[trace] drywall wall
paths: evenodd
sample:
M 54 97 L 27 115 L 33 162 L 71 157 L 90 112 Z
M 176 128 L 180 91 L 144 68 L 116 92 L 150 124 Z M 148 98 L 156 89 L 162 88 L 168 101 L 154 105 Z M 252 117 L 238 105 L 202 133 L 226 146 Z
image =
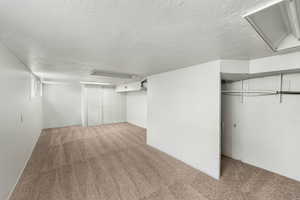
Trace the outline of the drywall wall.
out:
M 220 60 L 220 69 L 221 73 L 230 73 L 234 74 L 239 73 L 245 74 L 249 73 L 249 60 Z
M 300 136 L 299 132 L 300 128 L 300 95 L 284 95 L 282 99 L 282 103 L 280 103 L 279 95 L 272 96 L 244 97 L 243 104 L 241 97 L 235 96 L 222 95 L 222 119 L 224 123 L 222 130 L 222 153 L 228 156 L 265 169 L 300 181 L 300 159 L 299 161 L 300 150 L 299 146 Z M 245 89 L 252 90 L 279 90 L 280 84 L 280 76 L 269 77 L 254 79 L 244 81 Z M 300 74 L 284 75 L 283 90 L 300 90 Z M 234 83 L 223 85 L 224 89 L 241 89 L 241 82 L 234 82 Z
M 43 84 L 43 114 L 44 128 L 48 128 L 61 127 L 73 125 L 81 125 L 81 86 L 78 84 L 64 84 Z
M 215 178 L 219 178 L 220 172 L 220 61 L 216 61 L 156 75 L 148 77 L 148 84 L 147 99 L 148 103 L 147 142 L 148 144 L 177 158 Z
M 127 122 L 128 122 L 144 128 L 147 128 L 147 92 L 145 91 L 137 91 L 135 92 L 128 92 L 127 95 L 127 118 L 126 116 Z
M 249 68 L 251 73 L 269 72 L 272 71 L 289 70 L 300 69 L 300 52 L 296 52 L 292 53 L 284 54 L 279 54 L 279 55 L 262 58 L 250 60 L 250 64 Z
M 28 69 L 13 56 L 4 46 L 0 44 L 0 89 L 1 93 L 0 106 L 0 168 L 0 200 L 6 200 L 16 183 L 30 155 L 40 133 L 42 128 L 42 114 L 41 97 L 37 95 L 31 98 L 31 78 L 32 76 Z

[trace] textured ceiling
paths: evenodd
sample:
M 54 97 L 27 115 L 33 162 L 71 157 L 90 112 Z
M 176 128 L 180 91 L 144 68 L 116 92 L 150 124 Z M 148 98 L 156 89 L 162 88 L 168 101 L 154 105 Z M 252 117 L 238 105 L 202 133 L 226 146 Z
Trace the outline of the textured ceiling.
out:
M 95 69 L 137 74 L 142 76 L 184 67 L 217 59 L 245 59 L 269 56 L 272 52 L 245 20 L 241 16 L 249 10 L 269 2 L 264 0 L 117 0 L 0 0 L 0 39 L 7 47 L 38 75 L 46 79 L 89 80 L 88 74 Z M 117 79 L 111 79 L 116 82 L 121 81 Z M 108 78 L 101 81 L 110 81 Z

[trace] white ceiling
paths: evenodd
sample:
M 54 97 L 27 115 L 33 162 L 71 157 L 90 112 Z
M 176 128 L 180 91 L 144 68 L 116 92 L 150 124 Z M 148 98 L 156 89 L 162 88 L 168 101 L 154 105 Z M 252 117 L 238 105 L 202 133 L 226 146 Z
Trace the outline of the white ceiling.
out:
M 0 0 L 0 40 L 29 67 L 37 74 L 46 79 L 53 79 L 84 80 L 95 79 L 88 76 L 91 70 L 95 69 L 137 74 L 143 76 L 189 66 L 200 63 L 221 58 L 226 59 L 248 59 L 267 56 L 272 53 L 266 44 L 259 37 L 242 16 L 245 12 L 271 1 L 265 0 Z M 100 81 L 122 81 L 117 79 L 100 79 Z

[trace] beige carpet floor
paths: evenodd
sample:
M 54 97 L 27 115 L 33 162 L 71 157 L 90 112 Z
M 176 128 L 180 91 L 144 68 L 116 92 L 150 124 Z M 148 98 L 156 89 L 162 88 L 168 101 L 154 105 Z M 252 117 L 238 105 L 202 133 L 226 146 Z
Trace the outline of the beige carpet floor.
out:
M 199 200 L 300 200 L 300 183 L 264 170 L 227 158 L 222 158 L 222 178 L 218 181 L 153 148 L 146 145 L 146 130 L 126 123 L 120 123 L 87 128 L 77 127 L 72 127 L 49 129 L 43 131 L 22 176 L 13 193 L 10 200 Z

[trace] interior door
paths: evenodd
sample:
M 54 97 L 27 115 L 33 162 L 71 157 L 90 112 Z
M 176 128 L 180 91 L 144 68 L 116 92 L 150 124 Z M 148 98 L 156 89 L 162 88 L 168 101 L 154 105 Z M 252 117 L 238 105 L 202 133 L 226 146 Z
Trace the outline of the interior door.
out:
M 102 118 L 103 120 L 102 111 L 102 88 L 98 87 L 91 87 L 87 88 L 87 94 L 86 92 L 87 98 L 87 118 L 88 126 L 94 126 L 102 124 Z
M 126 95 L 123 93 L 117 93 L 114 88 L 106 87 L 95 87 L 89 86 L 86 87 L 85 98 L 86 104 L 84 104 L 86 112 L 84 112 L 86 117 L 87 126 L 96 126 L 102 124 L 114 123 L 121 122 L 126 122 Z
M 240 120 L 244 118 L 242 113 L 239 111 L 243 109 L 244 104 L 241 97 L 225 95 L 222 95 L 222 106 L 221 110 L 222 114 L 222 154 L 229 157 L 239 160 L 241 160 L 243 156 L 243 142 L 240 127 L 242 127 Z M 241 86 L 240 83 L 236 83 L 228 85 L 223 89 L 236 90 L 241 90 Z
M 122 122 L 126 121 L 126 98 L 125 94 L 121 93 L 117 93 L 114 88 L 103 88 L 103 99 L 102 103 L 103 107 L 103 123 L 113 123 Z

